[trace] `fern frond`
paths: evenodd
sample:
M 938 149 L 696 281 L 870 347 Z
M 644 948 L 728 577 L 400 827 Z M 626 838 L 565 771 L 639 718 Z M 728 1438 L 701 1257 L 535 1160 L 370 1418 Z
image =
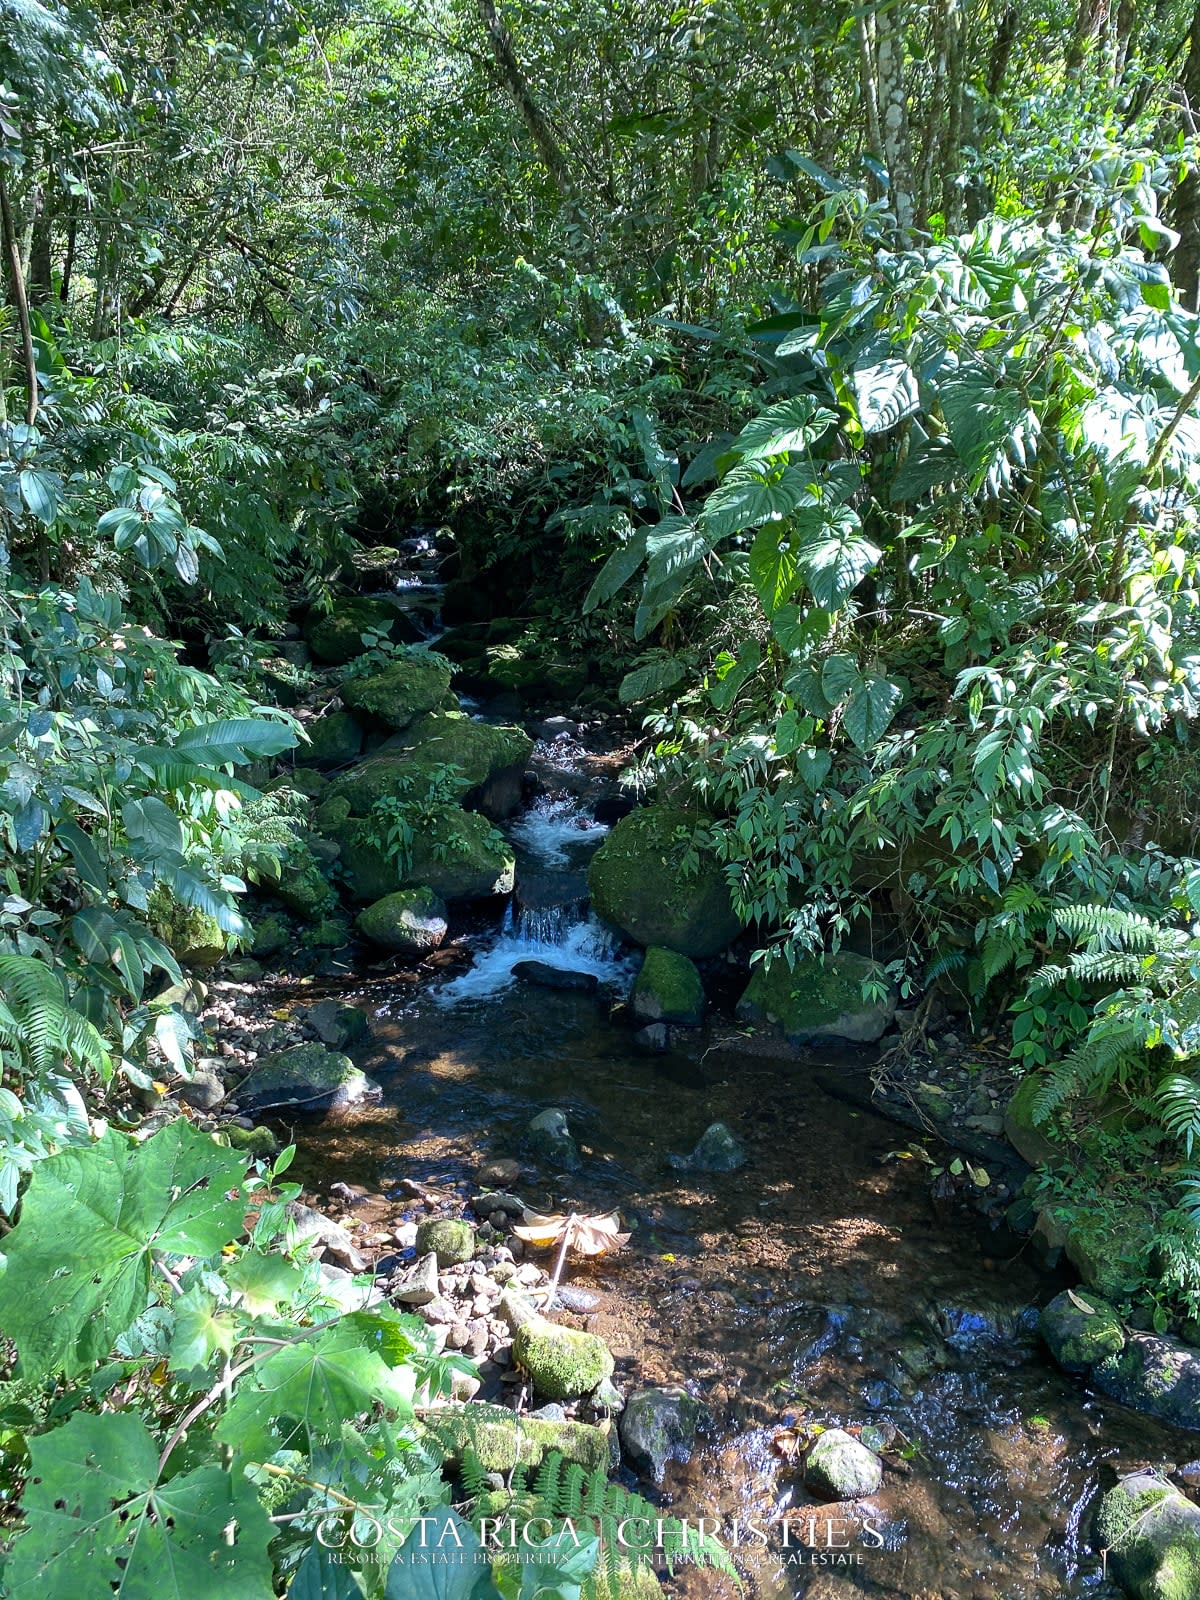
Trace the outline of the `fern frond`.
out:
M 1195 1146 L 1200 1143 L 1200 1082 L 1180 1074 L 1169 1074 L 1158 1086 L 1156 1095 L 1164 1127 L 1175 1138 L 1183 1142 L 1187 1156 L 1191 1158 Z

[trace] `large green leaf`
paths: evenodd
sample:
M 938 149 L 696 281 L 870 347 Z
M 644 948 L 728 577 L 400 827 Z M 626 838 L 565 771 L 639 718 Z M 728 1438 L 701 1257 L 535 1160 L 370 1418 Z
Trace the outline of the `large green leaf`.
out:
M 795 396 L 770 407 L 743 427 L 730 449 L 744 461 L 749 462 L 780 454 L 805 451 L 836 421 L 835 413 L 820 406 L 810 396 Z
M 593 582 L 583 603 L 583 612 L 588 615 L 600 604 L 612 598 L 635 574 L 646 558 L 646 529 L 637 531 L 627 542 L 614 550 Z
M 916 377 L 906 362 L 894 357 L 875 357 L 858 362 L 849 376 L 859 422 L 865 434 L 871 434 L 886 431 L 919 409 L 920 401 Z
M 354 1577 L 352 1568 L 339 1559 L 335 1553 L 315 1538 L 306 1551 L 287 1590 L 287 1600 L 361 1600 L 362 1592 Z
M 201 764 L 246 764 L 262 757 L 274 756 L 294 747 L 297 735 L 283 723 L 265 719 L 235 718 L 220 720 L 186 729 L 175 741 L 175 748 Z
M 179 1120 L 139 1145 L 110 1130 L 91 1148 L 66 1150 L 36 1165 L 17 1226 L 4 1242 L 8 1261 L 0 1280 L 0 1326 L 16 1345 L 28 1377 L 60 1370 L 74 1376 L 109 1354 L 116 1340 L 146 1307 L 154 1251 L 211 1257 L 243 1230 L 245 1207 L 240 1191 L 245 1161 Z
M 30 1472 L 23 1504 L 25 1531 L 17 1538 L 4 1573 L 6 1592 L 15 1600 L 211 1600 L 273 1600 L 272 1565 L 267 1549 L 274 1530 L 237 1461 L 229 1471 L 213 1463 L 159 1483 L 158 1448 L 142 1420 L 131 1412 L 91 1415 L 78 1410 L 64 1426 L 30 1440 Z
M 882 551 L 864 535 L 857 515 L 848 507 L 839 505 L 802 510 L 797 517 L 797 525 L 804 542 L 799 552 L 799 567 L 818 605 L 829 611 L 838 610 L 881 558 Z
M 618 690 L 621 704 L 635 704 L 652 698 L 672 688 L 687 676 L 686 667 L 676 658 L 666 655 L 661 655 L 625 675 Z
M 385 1356 L 394 1354 L 388 1343 L 403 1336 L 398 1323 L 367 1313 L 355 1313 L 295 1344 L 283 1345 L 241 1379 L 231 1403 L 216 1431 L 216 1437 L 260 1460 L 287 1446 L 304 1447 L 317 1440 L 338 1438 L 344 1423 L 379 1406 L 410 1417 L 415 1377 L 411 1364 L 392 1365 Z
M 470 1525 L 451 1508 L 445 1506 L 424 1516 L 394 1558 L 387 1575 L 385 1600 L 502 1600 L 490 1572 L 479 1538 Z
M 634 628 L 635 639 L 641 640 L 674 608 L 691 583 L 695 570 L 710 551 L 710 545 L 688 518 L 673 516 L 665 519 L 647 534 L 647 564 L 642 597 L 635 615 Z
M 766 615 L 772 618 L 791 598 L 798 584 L 798 557 L 794 538 L 779 523 L 770 523 L 759 530 L 750 551 L 749 572 Z
M 719 487 L 710 494 L 703 507 L 702 522 L 710 538 L 719 540 L 727 538 L 768 521 L 785 517 L 806 499 L 812 501 L 811 473 L 794 464 L 769 466 L 758 464 L 744 464 L 732 468 Z
M 989 371 L 966 368 L 946 376 L 939 388 L 939 398 L 955 451 L 975 481 L 981 480 L 1017 433 L 1029 420 L 1028 408 L 1019 390 L 1011 384 L 1003 384 Z
M 843 711 L 843 726 L 854 744 L 864 752 L 872 748 L 886 731 L 898 710 L 901 698 L 901 689 L 885 677 L 873 674 L 865 675 L 852 693 Z

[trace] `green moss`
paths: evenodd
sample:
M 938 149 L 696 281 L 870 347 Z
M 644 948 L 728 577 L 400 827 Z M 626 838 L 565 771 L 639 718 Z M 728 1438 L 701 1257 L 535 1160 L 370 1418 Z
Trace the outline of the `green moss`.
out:
M 1097 1542 L 1107 1551 L 1111 1570 L 1129 1594 L 1140 1600 L 1195 1600 L 1200 1594 L 1200 1526 L 1196 1509 L 1178 1492 L 1166 1486 L 1153 1486 L 1134 1492 L 1120 1484 L 1103 1497 L 1094 1526 Z
M 639 1017 L 647 1020 L 698 1026 L 703 1016 L 705 997 L 702 980 L 693 962 L 677 952 L 656 946 L 648 949 L 632 992 L 633 1009 Z
M 283 903 L 300 916 L 308 920 L 318 921 L 338 903 L 336 894 L 323 874 L 313 853 L 303 841 L 297 840 L 294 845 L 289 846 L 280 881 L 274 886 L 274 892 Z
M 237 1102 L 244 1107 L 282 1106 L 294 1103 L 309 1111 L 341 1107 L 359 1101 L 371 1091 L 370 1082 L 349 1057 L 313 1042 L 260 1058 L 236 1093 Z
M 552 1450 L 589 1471 L 606 1470 L 609 1463 L 609 1437 L 602 1428 L 576 1422 L 558 1422 L 519 1416 L 506 1408 L 474 1402 L 468 1406 L 443 1408 L 426 1417 L 426 1430 L 433 1436 L 451 1468 L 458 1465 L 466 1448 L 472 1449 L 485 1470 L 507 1474 L 518 1465 L 536 1468 Z
M 336 949 L 346 944 L 351 936 L 351 925 L 346 917 L 337 914 L 323 916 L 306 928 L 300 936 L 300 944 L 307 949 Z
M 1154 1219 L 1149 1210 L 1136 1206 L 1101 1212 L 1080 1210 L 1072 1220 L 1064 1251 L 1085 1284 L 1110 1300 L 1121 1300 L 1143 1280 L 1145 1259 L 1154 1235 Z
M 421 717 L 404 736 L 410 747 L 407 758 L 411 771 L 424 772 L 434 767 L 452 765 L 462 770 L 464 788 L 478 787 L 507 768 L 525 764 L 533 748 L 533 742 L 523 730 L 511 725 L 495 725 L 474 720 L 457 710 L 434 712 Z
M 330 796 L 323 801 L 314 814 L 313 820 L 316 828 L 323 832 L 330 832 L 351 816 L 351 803 L 345 796 Z
M 863 1000 L 864 981 L 888 982 L 880 963 L 845 951 L 831 956 L 803 958 L 791 969 L 783 959 L 757 966 L 738 1006 L 739 1018 L 776 1023 L 791 1041 L 800 1042 L 824 1036 L 868 1043 L 880 1037 L 894 1013 L 894 1003 Z
M 348 662 L 364 652 L 362 634 L 369 633 L 394 637 L 400 624 L 400 614 L 395 606 L 386 601 L 363 598 L 353 598 L 339 601 L 327 616 L 310 613 L 304 625 L 304 636 L 314 656 L 325 663 L 340 665 Z
M 291 932 L 288 924 L 284 918 L 276 914 L 271 914 L 256 922 L 252 947 L 253 955 L 261 957 L 271 956 L 278 953 L 286 947 L 291 937 Z
M 460 1219 L 435 1218 L 426 1220 L 418 1225 L 416 1236 L 416 1249 L 419 1256 L 434 1253 L 440 1268 L 470 1261 L 474 1256 L 476 1244 L 475 1230 L 469 1222 Z
M 405 887 L 426 886 L 447 902 L 480 899 L 512 891 L 516 861 L 508 842 L 480 815 L 449 806 L 428 823 L 419 827 L 406 858 L 389 855 L 373 842 L 367 822 L 351 820 L 330 831 L 341 847 L 341 862 L 349 876 L 353 896 L 359 901 L 375 901 Z
M 355 760 L 361 752 L 363 743 L 363 728 L 355 717 L 346 712 L 332 712 L 304 723 L 304 729 L 308 742 L 297 745 L 294 758 L 299 766 L 336 767 Z
M 351 680 L 342 687 L 342 699 L 353 710 L 360 711 L 397 730 L 405 729 L 418 717 L 435 709 L 449 690 L 451 664 L 436 655 L 420 653 L 403 657 L 372 676 Z
M 1086 1293 L 1063 1291 L 1044 1308 L 1039 1319 L 1040 1331 L 1056 1362 L 1067 1371 L 1077 1373 L 1088 1372 L 1103 1361 L 1120 1353 L 1126 1342 L 1125 1331 L 1114 1308 L 1098 1296 Z
M 606 1344 L 598 1336 L 555 1324 L 541 1317 L 534 1317 L 517 1330 L 512 1344 L 515 1361 L 528 1373 L 536 1391 L 550 1400 L 574 1399 L 588 1393 L 614 1372 L 614 1359 Z
M 177 901 L 166 886 L 157 883 L 149 896 L 148 920 L 152 930 L 168 947 L 182 965 L 198 970 L 206 970 L 216 966 L 228 949 L 226 938 L 215 919 L 197 908 L 184 905 Z
M 1004 1119 L 1005 1136 L 1022 1157 L 1032 1166 L 1045 1166 L 1052 1168 L 1062 1165 L 1067 1158 L 1067 1153 L 1063 1145 L 1052 1138 L 1049 1129 L 1035 1121 L 1033 1113 L 1034 1103 L 1042 1086 L 1042 1080 L 1034 1073 L 1022 1079 L 1005 1108 Z
M 642 808 L 621 819 L 595 855 L 589 873 L 589 885 L 596 912 L 639 945 L 663 947 L 694 959 L 714 955 L 726 947 L 740 930 L 720 862 L 707 852 L 685 869 L 685 861 L 693 835 L 712 820 L 699 814 L 659 806 Z
M 446 905 L 427 886 L 415 886 L 384 897 L 372 904 L 359 914 L 355 924 L 364 937 L 386 949 L 413 956 L 422 955 L 439 946 L 447 931 Z
M 280 1142 L 271 1129 L 262 1126 L 248 1129 L 235 1124 L 228 1124 L 222 1130 L 222 1136 L 232 1149 L 246 1154 L 253 1159 L 270 1159 L 279 1152 Z

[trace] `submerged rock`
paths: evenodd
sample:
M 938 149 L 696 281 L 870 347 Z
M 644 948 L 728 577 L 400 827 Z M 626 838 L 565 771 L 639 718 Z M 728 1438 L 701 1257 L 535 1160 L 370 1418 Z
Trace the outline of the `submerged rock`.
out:
M 526 1140 L 531 1152 L 547 1164 L 565 1171 L 576 1171 L 581 1164 L 580 1151 L 570 1132 L 566 1114 L 559 1108 L 549 1108 L 533 1118 L 527 1126 Z
M 701 1413 L 700 1404 L 681 1387 L 643 1389 L 632 1394 L 626 1403 L 619 1425 L 620 1440 L 627 1459 L 637 1472 L 657 1484 L 661 1483 L 667 1461 L 671 1459 L 686 1459 L 694 1440 Z
M 369 1033 L 370 1021 L 368 1014 L 361 1007 L 342 1004 L 333 999 L 326 999 L 309 1009 L 308 1020 L 322 1043 L 334 1049 L 341 1049 L 364 1038 Z
M 1195 1600 L 1200 1594 L 1200 1509 L 1166 1481 L 1151 1473 L 1136 1473 L 1121 1480 L 1101 1501 L 1095 1521 L 1095 1543 L 1107 1553 L 1108 1567 L 1133 1600 Z
M 819 1040 L 871 1043 L 879 1039 L 891 1023 L 896 1007 L 895 991 L 881 964 L 850 952 L 841 953 L 803 958 L 792 969 L 781 959 L 757 966 L 736 1010 L 738 1017 L 745 1020 L 776 1023 L 790 1043 L 799 1045 Z M 886 998 L 864 1000 L 863 982 L 882 985 Z
M 419 1254 L 434 1253 L 439 1269 L 470 1261 L 475 1254 L 476 1240 L 474 1228 L 466 1220 L 446 1218 L 426 1219 L 417 1226 L 416 1247 Z
M 653 946 L 647 950 L 632 992 L 632 1009 L 638 1018 L 649 1024 L 661 1022 L 699 1027 L 704 1012 L 705 994 L 699 971 L 689 958 L 665 947 Z
M 385 949 L 414 957 L 425 955 L 442 943 L 448 928 L 446 904 L 426 886 L 415 886 L 386 896 L 374 902 L 358 915 L 355 925 L 367 939 Z
M 850 1500 L 874 1494 L 882 1484 L 883 1464 L 877 1455 L 842 1429 L 834 1428 L 821 1433 L 809 1451 L 805 1463 L 805 1482 L 812 1488 L 837 1500 Z
M 513 1357 L 528 1375 L 537 1393 L 551 1400 L 565 1400 L 578 1398 L 592 1391 L 614 1372 L 614 1359 L 605 1342 L 596 1335 L 561 1326 L 539 1316 L 530 1317 L 516 1330 L 513 1340 Z
M 568 991 L 595 992 L 599 986 L 599 979 L 594 973 L 557 967 L 547 962 L 531 959 L 518 962 L 512 968 L 513 975 L 520 980 L 545 988 Z
M 638 1051 L 647 1055 L 665 1055 L 671 1051 L 671 1038 L 669 1026 L 664 1022 L 649 1023 L 635 1032 L 633 1036 L 633 1044 Z
M 689 1156 L 670 1155 L 667 1162 L 674 1170 L 688 1172 L 728 1172 L 740 1169 L 746 1163 L 747 1157 L 745 1150 L 724 1122 L 714 1122 L 706 1130 Z
M 446 697 L 450 683 L 450 665 L 444 658 L 428 653 L 414 653 L 396 660 L 375 675 L 351 680 L 343 685 L 341 692 L 344 703 L 351 709 L 362 713 L 393 729 L 404 730 L 418 717 L 437 708 Z
M 696 861 L 685 864 L 695 833 L 712 822 L 707 816 L 657 806 L 638 809 L 618 822 L 593 859 L 588 876 L 594 910 L 638 945 L 659 946 L 694 959 L 718 954 L 741 931 L 721 864 L 711 853 L 701 853 Z
M 1084 1373 L 1122 1351 L 1126 1342 L 1125 1330 L 1114 1308 L 1098 1296 L 1084 1291 L 1062 1291 L 1042 1310 L 1039 1321 L 1040 1332 L 1054 1359 L 1061 1368 L 1070 1373 Z
M 380 1096 L 382 1090 L 346 1056 L 314 1042 L 262 1057 L 237 1091 L 237 1100 L 243 1111 L 282 1106 L 308 1111 L 343 1109 Z

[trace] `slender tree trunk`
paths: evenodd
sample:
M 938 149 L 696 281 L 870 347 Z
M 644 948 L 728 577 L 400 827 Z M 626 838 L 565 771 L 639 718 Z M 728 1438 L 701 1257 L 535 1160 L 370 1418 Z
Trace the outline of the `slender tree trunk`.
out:
M 1174 255 L 1174 271 L 1183 303 L 1192 311 L 1200 310 L 1200 170 L 1193 163 L 1174 192 L 1172 210 L 1174 224 L 1180 235 L 1180 241 Z M 1200 118 L 1200 4 L 1192 17 L 1188 51 L 1181 84 L 1183 129 L 1185 136 L 1193 138 L 1200 136 L 1197 123 Z
M 891 205 L 902 241 L 910 241 L 915 220 L 914 187 L 911 158 L 905 71 L 905 45 L 904 20 L 897 5 L 880 10 L 875 15 L 877 92 L 884 159 L 889 175 Z
M 16 232 L 4 168 L 0 163 L 0 234 L 9 275 L 12 298 L 17 312 L 22 361 L 24 367 L 27 392 L 25 420 L 31 428 L 37 420 L 39 401 L 37 370 L 20 248 Z
M 477 10 L 485 29 L 500 78 L 518 111 L 549 175 L 565 200 L 578 203 L 578 193 L 565 153 L 548 120 L 534 96 L 516 55 L 508 28 L 499 14 L 494 0 L 476 0 Z
M 885 159 L 876 80 L 874 37 L 874 19 L 865 11 L 859 14 L 856 23 L 856 32 L 859 50 L 860 88 L 866 117 L 867 140 L 870 153 L 882 163 Z

